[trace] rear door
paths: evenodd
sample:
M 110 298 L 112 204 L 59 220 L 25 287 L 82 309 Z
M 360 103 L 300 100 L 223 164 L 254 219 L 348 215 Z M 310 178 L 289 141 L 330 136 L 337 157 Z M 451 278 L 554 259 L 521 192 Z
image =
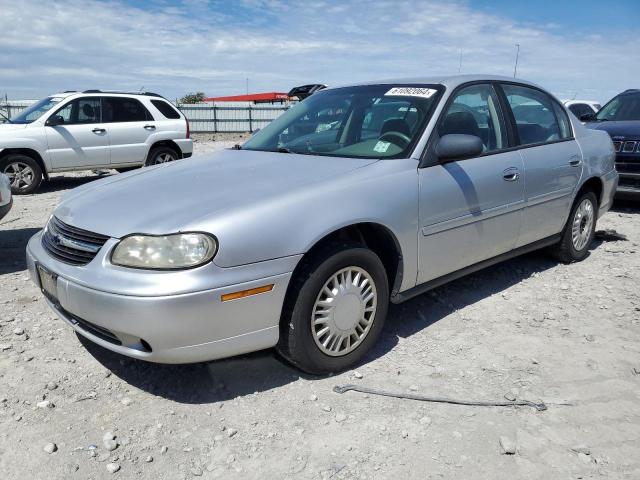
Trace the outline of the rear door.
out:
M 86 167 L 94 167 L 105 166 L 109 164 L 109 140 L 107 131 L 101 121 L 101 105 L 99 97 L 85 97 L 72 100 L 53 113 L 49 118 L 56 116 L 62 117 L 64 123 L 54 126 L 45 126 L 45 130 L 48 147 L 48 154 L 53 170 L 61 170 Z
M 430 147 L 427 152 L 427 168 L 419 168 L 420 211 L 418 283 L 422 283 L 504 253 L 514 248 L 519 234 L 524 196 L 524 175 L 522 159 L 517 150 L 510 149 L 505 120 L 496 91 L 491 84 L 474 84 L 455 92 L 439 121 L 435 134 L 438 138 L 447 134 L 466 134 L 480 137 L 485 145 L 483 154 L 475 158 L 441 164 L 429 161 Z
M 526 175 L 524 222 L 518 245 L 524 245 L 559 233 L 567 220 L 573 197 L 573 193 L 582 174 L 582 153 L 574 137 L 568 117 L 564 109 L 545 92 L 531 87 L 514 84 L 502 84 L 501 87 L 506 97 L 510 115 L 515 125 L 515 133 L 518 141 Z
M 104 96 L 102 100 L 104 120 L 109 134 L 111 166 L 134 164 L 141 164 L 145 162 L 149 147 L 148 138 L 156 131 L 157 126 L 151 114 L 138 99 L 131 97 L 114 97 Z

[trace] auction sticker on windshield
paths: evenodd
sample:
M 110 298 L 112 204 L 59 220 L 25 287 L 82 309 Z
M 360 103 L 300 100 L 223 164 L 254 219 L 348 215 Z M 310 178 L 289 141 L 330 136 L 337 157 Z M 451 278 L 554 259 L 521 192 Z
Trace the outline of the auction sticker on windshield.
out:
M 434 95 L 438 91 L 435 89 L 428 88 L 410 87 L 394 87 L 384 94 L 387 96 L 412 96 L 416 97 L 429 98 Z

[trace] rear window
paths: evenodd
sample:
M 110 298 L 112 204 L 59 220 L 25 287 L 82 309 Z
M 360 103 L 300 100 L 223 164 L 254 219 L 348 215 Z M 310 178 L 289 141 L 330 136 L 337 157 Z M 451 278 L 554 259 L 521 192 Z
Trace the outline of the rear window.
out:
M 177 119 L 181 118 L 180 113 L 172 106 L 167 102 L 160 100 L 151 100 L 151 102 L 160 112 L 163 116 L 169 119 Z

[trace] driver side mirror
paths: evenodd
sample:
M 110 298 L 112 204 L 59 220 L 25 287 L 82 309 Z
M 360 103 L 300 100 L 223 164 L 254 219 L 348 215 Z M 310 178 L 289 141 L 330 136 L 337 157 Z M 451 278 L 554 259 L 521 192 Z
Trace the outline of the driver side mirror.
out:
M 580 116 L 579 119 L 582 122 L 589 122 L 595 120 L 595 113 L 587 113 Z
M 47 126 L 58 126 L 64 124 L 64 117 L 63 117 L 59 115 L 54 115 L 48 119 L 45 124 Z
M 481 138 L 473 135 L 461 134 L 448 134 L 441 137 L 438 141 L 435 148 L 435 153 L 440 163 L 446 163 L 458 160 L 462 160 L 479 156 L 483 151 L 483 144 Z

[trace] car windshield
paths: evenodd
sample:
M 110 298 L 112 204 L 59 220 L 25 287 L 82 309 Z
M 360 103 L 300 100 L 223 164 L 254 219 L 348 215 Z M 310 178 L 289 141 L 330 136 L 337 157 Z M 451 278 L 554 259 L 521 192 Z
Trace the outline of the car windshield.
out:
M 420 136 L 440 95 L 441 87 L 430 85 L 390 85 L 386 84 L 339 88 L 318 92 L 293 107 L 256 134 L 243 145 L 242 149 L 343 157 L 386 158 L 400 158 L 407 157 Z
M 18 115 L 11 119 L 11 123 L 20 124 L 26 124 L 31 123 L 39 118 L 62 100 L 63 100 L 63 97 L 47 97 L 32 105 L 18 114 Z
M 640 120 L 640 92 L 637 93 L 620 95 L 616 97 L 603 107 L 596 115 L 596 120 L 603 121 L 627 121 Z

